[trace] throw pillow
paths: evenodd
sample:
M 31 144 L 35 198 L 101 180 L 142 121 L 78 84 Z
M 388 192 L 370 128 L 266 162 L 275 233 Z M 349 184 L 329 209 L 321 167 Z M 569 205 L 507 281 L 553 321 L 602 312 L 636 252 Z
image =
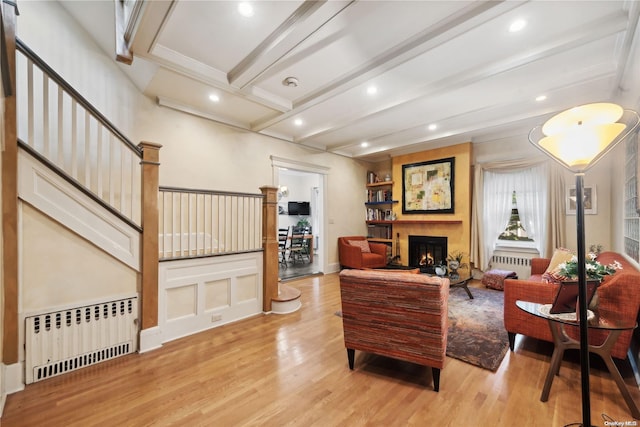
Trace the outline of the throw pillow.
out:
M 559 272 L 559 265 L 568 261 L 570 261 L 575 254 L 571 250 L 563 248 L 557 248 L 554 252 L 548 267 L 542 276 L 543 281 L 550 283 L 557 283 L 561 282 L 564 278 Z
M 349 240 L 348 242 L 350 245 L 359 247 L 363 253 L 371 253 L 369 242 L 366 240 Z

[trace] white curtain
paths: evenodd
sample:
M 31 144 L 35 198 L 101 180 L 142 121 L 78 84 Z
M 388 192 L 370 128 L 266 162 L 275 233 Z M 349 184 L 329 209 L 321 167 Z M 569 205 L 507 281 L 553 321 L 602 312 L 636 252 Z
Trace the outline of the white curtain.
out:
M 564 241 L 564 213 L 559 207 L 563 201 L 564 187 L 563 177 L 556 166 L 547 159 L 528 159 L 512 161 L 480 164 L 475 166 L 473 187 L 471 261 L 482 270 L 488 269 L 498 236 L 504 231 L 508 222 L 512 203 L 512 193 L 515 189 L 521 222 L 530 237 L 534 239 L 535 245 L 541 256 L 546 256 L 551 248 Z
M 505 230 L 510 216 L 512 204 L 512 199 L 511 195 L 514 189 L 511 178 L 511 174 L 498 172 L 484 171 L 484 187 L 483 191 L 484 207 L 482 216 L 484 233 L 485 237 L 482 243 L 483 258 L 487 264 L 480 267 L 484 272 L 489 266 L 489 261 L 493 253 L 498 236 Z

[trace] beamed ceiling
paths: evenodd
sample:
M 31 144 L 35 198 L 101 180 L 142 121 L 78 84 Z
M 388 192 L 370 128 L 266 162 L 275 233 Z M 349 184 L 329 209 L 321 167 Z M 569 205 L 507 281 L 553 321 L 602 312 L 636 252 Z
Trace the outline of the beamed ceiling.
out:
M 160 105 L 313 148 L 369 161 L 464 142 L 526 139 L 529 130 L 556 112 L 576 105 L 600 101 L 615 101 L 630 109 L 638 106 L 640 85 L 638 30 L 639 3 L 624 1 L 252 1 L 253 16 L 241 16 L 237 1 L 153 1 L 146 1 L 132 23 L 129 44 L 134 63 L 122 67 L 140 89 Z M 115 36 L 114 1 L 62 1 L 65 8 L 78 20 L 104 50 L 115 59 Z M 520 31 L 509 31 L 517 20 L 526 23 Z

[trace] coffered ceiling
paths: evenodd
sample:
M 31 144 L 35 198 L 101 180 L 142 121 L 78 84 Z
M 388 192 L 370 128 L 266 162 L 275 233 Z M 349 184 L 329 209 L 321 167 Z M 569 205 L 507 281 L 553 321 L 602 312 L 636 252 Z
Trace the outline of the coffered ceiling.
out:
M 528 131 L 555 112 L 588 102 L 615 101 L 630 109 L 638 106 L 640 91 L 640 60 L 638 40 L 639 2 L 618 1 L 250 1 L 252 16 L 241 15 L 238 1 L 145 1 L 133 22 L 129 46 L 134 56 L 132 66 L 122 66 L 142 92 L 164 106 L 314 148 L 371 161 L 396 155 L 468 141 L 479 143 L 496 140 L 526 139 Z M 64 6 L 111 56 L 115 53 L 114 1 L 62 1 Z M 525 25 L 518 32 L 509 30 L 518 21 Z M 126 1 L 127 8 L 136 2 Z

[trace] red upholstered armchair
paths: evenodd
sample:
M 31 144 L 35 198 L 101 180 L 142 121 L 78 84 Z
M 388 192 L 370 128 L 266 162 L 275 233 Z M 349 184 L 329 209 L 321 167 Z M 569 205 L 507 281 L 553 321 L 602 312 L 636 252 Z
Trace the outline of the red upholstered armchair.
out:
M 531 262 L 531 277 L 526 280 L 517 280 L 509 279 L 505 280 L 504 299 L 504 324 L 509 336 L 511 350 L 513 351 L 516 333 L 551 342 L 553 341 L 547 320 L 531 315 L 516 307 L 515 303 L 518 299 L 543 304 L 552 304 L 558 289 L 558 285 L 543 282 L 542 276 L 551 260 L 547 258 L 533 258 Z M 638 318 L 640 306 L 640 272 L 620 254 L 613 252 L 602 252 L 597 259 L 600 263 L 607 265 L 617 261 L 622 265 L 622 269 L 616 271 L 614 275 L 606 276 L 597 289 L 598 307 L 603 310 L 619 313 L 626 318 Z M 612 350 L 611 355 L 616 358 L 625 359 L 632 340 L 633 331 L 624 331 L 618 338 Z M 608 331 L 589 330 L 589 342 L 593 345 L 601 345 L 607 335 Z M 578 328 L 567 327 L 568 335 L 578 338 Z
M 365 268 L 378 268 L 385 267 L 387 263 L 387 245 L 380 243 L 368 242 L 366 238 L 362 236 L 349 236 L 338 238 L 339 259 L 340 265 L 344 268 L 364 269 Z M 371 251 L 366 253 L 366 247 Z M 350 243 L 352 242 L 363 242 L 361 243 Z M 362 246 L 365 247 L 364 251 Z

